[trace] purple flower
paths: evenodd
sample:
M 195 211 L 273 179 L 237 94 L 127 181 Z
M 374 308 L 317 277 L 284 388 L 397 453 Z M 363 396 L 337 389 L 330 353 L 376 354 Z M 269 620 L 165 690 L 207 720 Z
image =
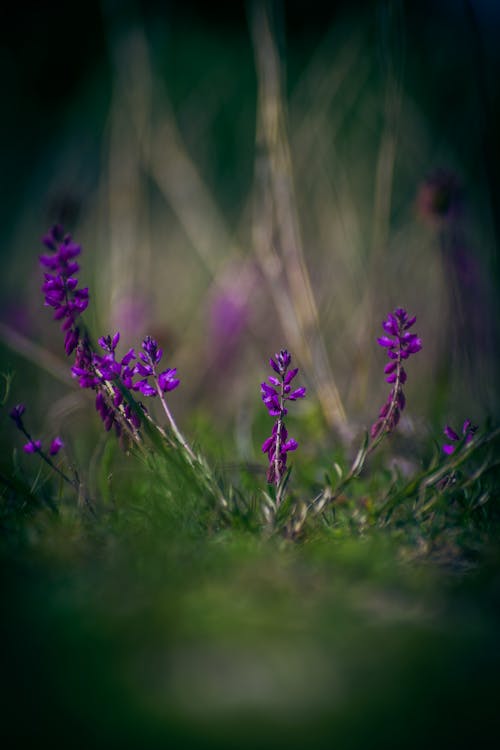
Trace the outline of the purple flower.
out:
M 406 402 L 402 387 L 408 378 L 402 362 L 422 349 L 422 342 L 417 335 L 409 331 L 416 321 L 416 316 L 410 317 L 403 308 L 397 308 L 394 313 L 390 313 L 382 325 L 386 335 L 377 339 L 380 346 L 386 349 L 389 360 L 384 369 L 386 382 L 393 385 L 386 401 L 380 410 L 378 418 L 371 428 L 370 437 L 374 440 L 393 430 L 397 425 Z
M 177 368 L 169 369 L 159 374 L 158 378 L 158 383 L 160 387 L 163 392 L 168 392 L 173 390 L 179 385 L 180 381 L 176 376 Z
M 153 366 L 159 363 L 162 357 L 163 352 L 161 348 L 159 348 L 157 343 L 151 336 L 147 336 L 142 343 L 142 347 L 144 351 L 139 354 L 140 359 L 145 363 Z
M 51 443 L 49 450 L 49 454 L 52 456 L 58 455 L 57 454 L 64 445 L 63 441 L 62 440 L 58 435 L 57 437 L 55 437 Z
M 20 403 L 12 408 L 10 412 L 9 411 L 9 416 L 13 419 L 16 425 L 20 429 L 22 429 L 22 416 L 24 413 L 26 408 L 24 404 Z
M 64 235 L 62 227 L 58 225 L 53 227 L 42 240 L 43 244 L 53 253 L 41 255 L 39 259 L 42 266 L 47 270 L 44 274 L 44 282 L 41 288 L 45 295 L 45 305 L 54 308 L 54 319 L 61 321 L 61 329 L 66 332 L 65 341 L 65 351 L 68 356 L 76 349 L 80 336 L 79 330 L 76 324 L 76 319 L 87 308 L 89 299 L 88 288 L 78 289 L 78 280 L 75 275 L 79 270 L 79 266 L 75 259 L 81 252 L 81 247 L 73 242 L 70 235 Z
M 31 440 L 23 446 L 23 449 L 26 453 L 31 454 L 37 453 L 41 451 L 41 441 L 37 440 Z
M 104 350 L 104 354 L 99 354 L 91 350 L 88 340 L 84 339 L 80 341 L 76 353 L 75 365 L 71 368 L 73 377 L 77 378 L 81 388 L 90 388 L 96 391 L 96 409 L 104 423 L 105 429 L 110 430 L 113 426 L 118 437 L 121 433 L 124 425 L 130 430 L 138 429 L 137 422 L 139 421 L 136 414 L 132 420 L 123 405 L 122 385 L 130 390 L 134 385 L 133 381 L 134 371 L 132 364 L 135 359 L 135 352 L 130 348 L 121 361 L 116 358 L 116 350 L 121 334 L 117 332 L 114 336 L 104 336 L 99 339 L 100 346 Z
M 472 440 L 474 435 L 477 430 L 477 426 L 473 425 L 471 421 L 468 419 L 464 421 L 462 428 L 462 435 L 465 439 L 465 445 L 469 444 Z M 461 438 L 449 425 L 446 425 L 443 432 L 447 438 L 455 443 L 459 442 Z M 451 443 L 445 443 L 442 447 L 443 452 L 447 455 L 453 454 L 457 447 Z
M 288 412 L 285 406 L 286 401 L 293 401 L 305 397 L 306 389 L 302 387 L 292 390 L 291 383 L 298 373 L 298 367 L 292 370 L 288 369 L 291 363 L 291 356 L 286 350 L 282 350 L 270 359 L 270 365 L 278 377 L 268 376 L 268 382 L 261 383 L 261 397 L 270 415 L 277 418 L 275 422 L 271 436 L 265 440 L 262 446 L 262 451 L 268 455 L 269 467 L 267 475 L 267 481 L 278 486 L 286 470 L 287 452 L 296 450 L 298 443 L 293 439 L 288 439 L 288 434 L 283 419 Z
M 143 351 L 139 353 L 139 359 L 134 368 L 134 374 L 140 375 L 143 379 L 133 384 L 132 389 L 140 391 L 143 395 L 154 397 L 160 392 L 165 393 L 174 390 L 179 385 L 180 381 L 176 376 L 177 372 L 177 368 L 169 368 L 159 374 L 157 372 L 157 366 L 160 362 L 163 355 L 163 351 L 152 337 L 147 336 L 142 343 L 142 347 Z M 147 379 L 152 377 L 155 385 L 153 386 Z

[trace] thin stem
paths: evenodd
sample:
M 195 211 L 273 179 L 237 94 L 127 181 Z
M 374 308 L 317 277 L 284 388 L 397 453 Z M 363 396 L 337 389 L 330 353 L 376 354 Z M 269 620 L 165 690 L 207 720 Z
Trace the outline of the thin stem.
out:
M 388 411 L 384 418 L 381 426 L 375 438 L 370 443 L 366 451 L 366 455 L 368 455 L 377 447 L 384 437 L 390 430 L 389 426 L 393 417 L 394 411 L 396 407 L 401 384 L 400 380 L 401 374 L 401 361 L 400 352 L 398 352 L 398 356 L 396 362 L 396 380 L 394 381 L 393 392 Z
M 153 369 L 153 376 L 157 393 L 165 413 L 169 421 L 171 427 L 176 437 L 188 454 L 192 461 L 196 461 L 196 457 L 188 442 L 179 429 L 169 408 L 162 390 L 159 385 L 157 374 L 155 369 Z
M 284 410 L 284 374 L 281 378 L 280 407 L 280 412 L 278 416 L 277 425 L 276 442 L 274 458 L 274 467 L 275 483 L 278 488 L 281 480 L 280 471 L 281 441 L 281 433 L 283 424 L 282 417 Z
M 74 489 L 78 489 L 78 486 L 76 482 L 67 476 L 64 472 L 59 469 L 45 452 L 40 448 L 36 448 L 35 442 L 30 434 L 26 429 L 23 423 L 21 422 L 17 425 L 21 431 L 32 445 L 35 449 L 35 451 L 57 474 L 65 481 L 71 485 Z

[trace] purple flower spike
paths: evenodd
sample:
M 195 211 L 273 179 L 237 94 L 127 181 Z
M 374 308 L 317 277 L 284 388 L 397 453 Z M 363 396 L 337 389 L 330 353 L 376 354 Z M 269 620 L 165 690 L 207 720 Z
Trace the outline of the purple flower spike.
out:
M 377 340 L 380 346 L 387 350 L 389 360 L 384 369 L 386 383 L 393 385 L 386 401 L 380 410 L 378 418 L 371 428 L 370 433 L 373 441 L 392 431 L 397 425 L 406 402 L 402 387 L 407 379 L 407 374 L 401 363 L 422 349 L 422 342 L 416 334 L 409 332 L 416 320 L 416 316 L 410 317 L 403 308 L 397 308 L 394 312 L 389 314 L 382 326 L 387 335 L 381 336 Z
M 452 443 L 447 443 L 443 444 L 442 449 L 446 455 L 450 455 L 454 453 L 457 447 L 453 443 L 458 443 L 461 438 L 458 433 L 453 430 L 449 425 L 446 425 L 443 431 L 445 435 Z M 471 420 L 468 419 L 464 421 L 462 429 L 462 437 L 465 437 L 465 445 L 469 444 L 472 440 L 474 435 L 478 427 L 472 424 Z
M 282 350 L 269 360 L 271 367 L 279 377 L 269 376 L 268 382 L 261 383 L 261 397 L 270 415 L 277 418 L 275 422 L 271 436 L 265 440 L 262 446 L 262 451 L 268 455 L 269 465 L 267 476 L 267 481 L 271 484 L 279 485 L 286 471 L 287 452 L 296 450 L 298 443 L 293 439 L 288 439 L 288 434 L 283 419 L 288 412 L 285 405 L 286 401 L 294 401 L 305 396 L 306 390 L 303 386 L 291 391 L 290 383 L 298 374 L 298 367 L 292 370 L 288 369 L 291 363 L 291 356 L 286 350 Z
M 76 323 L 78 316 L 82 314 L 88 306 L 89 300 L 88 288 L 78 289 L 78 280 L 75 275 L 79 269 L 78 263 L 74 260 L 81 252 L 81 247 L 73 242 L 70 235 L 64 235 L 62 226 L 55 225 L 42 240 L 43 244 L 53 253 L 41 255 L 39 259 L 42 266 L 46 269 L 42 289 L 45 295 L 45 305 L 54 309 L 54 320 L 61 321 L 61 329 L 66 333 L 65 340 L 65 350 L 68 357 L 76 348 L 80 338 L 80 333 Z

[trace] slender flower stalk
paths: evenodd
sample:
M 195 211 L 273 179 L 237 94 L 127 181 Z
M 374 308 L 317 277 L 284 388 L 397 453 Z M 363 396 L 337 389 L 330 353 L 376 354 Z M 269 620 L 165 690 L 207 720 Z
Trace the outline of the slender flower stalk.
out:
M 261 397 L 270 415 L 276 417 L 271 436 L 265 440 L 262 446 L 262 451 L 268 455 L 269 465 L 267 476 L 268 483 L 279 487 L 286 470 L 287 453 L 296 450 L 299 444 L 292 438 L 288 439 L 288 433 L 284 422 L 284 418 L 288 411 L 285 405 L 287 401 L 294 401 L 305 396 L 307 390 L 303 387 L 292 390 L 291 383 L 298 373 L 298 368 L 290 370 L 291 356 L 287 350 L 282 350 L 270 359 L 270 364 L 277 376 L 268 376 L 269 383 L 261 382 Z
M 386 377 L 386 382 L 391 383 L 392 387 L 386 401 L 380 410 L 378 418 L 371 428 L 370 435 L 372 440 L 367 452 L 371 452 L 385 435 L 393 431 L 397 425 L 406 403 L 403 387 L 407 379 L 407 375 L 402 363 L 413 354 L 421 350 L 422 342 L 417 335 L 409 331 L 416 321 L 416 316 L 410 317 L 403 308 L 397 308 L 394 313 L 390 313 L 382 325 L 386 335 L 377 339 L 380 346 L 386 349 L 389 361 L 384 370 Z
M 314 509 L 318 513 L 322 511 L 327 504 L 332 504 L 340 495 L 346 486 L 354 479 L 358 477 L 363 469 L 366 458 L 377 446 L 385 436 L 394 430 L 398 423 L 406 402 L 403 390 L 407 377 L 403 364 L 411 355 L 421 350 L 422 343 L 419 337 L 409 331 L 416 321 L 416 317 L 409 317 L 406 311 L 402 308 L 397 308 L 394 313 L 390 313 L 382 325 L 386 335 L 377 339 L 379 345 L 386 349 L 389 360 L 384 370 L 386 382 L 390 383 L 392 387 L 384 404 L 380 410 L 378 418 L 372 426 L 370 432 L 370 440 L 367 434 L 348 472 L 341 479 L 335 489 L 328 487 L 317 495 L 309 504 L 308 509 Z
M 53 462 L 51 457 L 56 456 L 64 445 L 62 439 L 58 436 L 53 439 L 50 446 L 48 454 L 42 447 L 41 441 L 34 439 L 25 426 L 23 419 L 26 408 L 24 404 L 19 404 L 11 409 L 9 415 L 13 420 L 16 426 L 26 438 L 28 442 L 23 447 L 24 452 L 28 454 L 38 454 L 42 460 L 54 470 L 66 483 L 70 484 L 73 488 L 78 490 L 77 482 L 69 477 Z
M 170 368 L 159 373 L 157 366 L 162 358 L 163 352 L 154 339 L 147 335 L 142 344 L 143 352 L 139 353 L 139 360 L 135 367 L 135 373 L 142 375 L 143 379 L 131 387 L 148 396 L 158 396 L 173 432 L 179 442 L 183 447 L 192 461 L 196 460 L 194 452 L 178 427 L 166 401 L 165 394 L 178 387 L 180 380 L 176 377 L 177 373 L 176 368 Z M 150 376 L 153 380 L 154 387 L 147 381 Z

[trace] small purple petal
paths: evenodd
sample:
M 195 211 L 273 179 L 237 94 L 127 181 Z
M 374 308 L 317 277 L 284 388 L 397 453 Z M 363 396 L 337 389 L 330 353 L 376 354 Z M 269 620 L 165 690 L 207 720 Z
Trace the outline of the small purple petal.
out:
M 121 361 L 121 365 L 123 366 L 127 366 L 132 360 L 136 359 L 136 355 L 134 349 L 135 348 L 131 348 L 125 355 Z
M 387 320 L 383 322 L 382 326 L 384 330 L 388 333 L 393 335 L 397 335 L 399 330 L 397 320 L 390 314 Z
M 134 384 L 133 389 L 141 392 L 145 396 L 151 397 L 156 396 L 156 391 L 145 379 Z
M 281 374 L 279 366 L 277 364 L 273 358 L 272 357 L 269 361 L 269 363 L 272 368 L 277 374 Z
M 9 415 L 15 422 L 17 427 L 20 427 L 22 423 L 22 416 L 24 413 L 26 408 L 24 404 L 20 403 L 13 407 L 9 413 Z
M 289 385 L 289 384 L 297 374 L 298 372 L 298 367 L 287 372 L 285 376 L 284 381 L 285 386 Z
M 275 442 L 275 436 L 271 436 L 266 439 L 262 445 L 262 452 L 267 453 L 271 447 Z
M 51 443 L 49 450 L 49 454 L 53 456 L 57 455 L 57 454 L 64 445 L 64 444 L 61 438 L 57 436 L 58 437 L 55 437 Z
M 396 344 L 391 338 L 384 336 L 382 337 L 378 337 L 377 340 L 380 346 L 390 348 L 388 347 L 392 347 L 396 346 Z
M 292 392 L 288 397 L 289 400 L 293 401 L 299 398 L 301 398 L 305 397 L 306 392 L 306 388 L 304 387 L 300 387 Z
M 158 382 L 159 386 L 163 392 L 169 392 L 175 389 L 179 385 L 180 381 L 179 379 L 175 377 L 176 373 L 176 368 L 172 368 L 160 374 L 158 378 Z
M 448 425 L 446 425 L 443 431 L 446 437 L 453 441 L 458 441 L 459 439 L 459 435 Z
M 41 441 L 37 440 L 33 441 L 30 441 L 26 444 L 23 447 L 24 452 L 31 454 L 39 452 L 41 449 Z

